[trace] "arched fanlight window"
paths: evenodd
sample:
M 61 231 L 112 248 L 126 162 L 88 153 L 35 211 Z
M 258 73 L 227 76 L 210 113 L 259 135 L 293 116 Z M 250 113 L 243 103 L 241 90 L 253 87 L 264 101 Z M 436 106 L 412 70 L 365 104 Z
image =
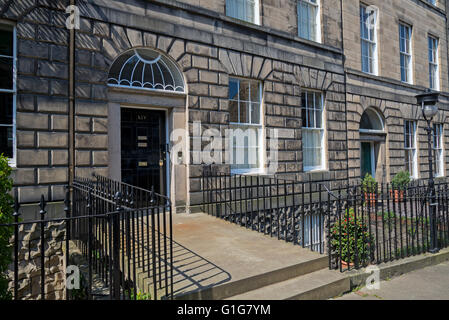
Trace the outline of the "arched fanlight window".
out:
M 382 116 L 375 110 L 372 108 L 368 108 L 363 114 L 361 118 L 360 125 L 360 131 L 363 132 L 384 132 L 384 124 Z
M 131 88 L 149 90 L 154 90 L 178 92 L 185 93 L 184 79 L 180 71 L 172 61 L 155 50 L 143 49 L 134 49 L 127 52 L 118 57 L 114 62 L 110 70 L 108 78 L 108 85 L 110 86 Z

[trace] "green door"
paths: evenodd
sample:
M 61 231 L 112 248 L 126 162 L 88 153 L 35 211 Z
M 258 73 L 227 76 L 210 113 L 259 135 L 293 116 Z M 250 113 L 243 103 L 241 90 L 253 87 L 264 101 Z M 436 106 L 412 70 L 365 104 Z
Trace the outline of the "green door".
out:
M 368 142 L 362 142 L 361 145 L 361 172 L 362 178 L 365 177 L 368 172 L 370 175 L 374 176 L 373 163 L 373 157 L 374 157 L 372 144 Z

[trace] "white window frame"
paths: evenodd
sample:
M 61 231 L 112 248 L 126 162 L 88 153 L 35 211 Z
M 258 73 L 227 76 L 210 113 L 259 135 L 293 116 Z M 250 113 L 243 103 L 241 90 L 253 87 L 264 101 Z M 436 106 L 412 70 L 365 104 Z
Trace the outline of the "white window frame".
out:
M 405 120 L 404 125 L 404 150 L 407 150 L 412 152 L 412 171 L 414 172 L 409 172 L 412 179 L 418 179 L 419 175 L 418 168 L 418 164 L 417 162 L 418 158 L 417 137 L 417 125 L 416 121 L 409 120 Z M 407 137 L 406 132 L 406 128 L 409 124 L 413 125 L 409 128 L 413 129 L 413 135 L 412 140 L 413 144 L 411 147 L 407 147 L 406 144 Z M 407 152 L 405 152 L 405 155 L 407 155 Z
M 320 140 L 321 160 L 321 164 L 317 166 L 304 166 L 304 152 L 308 151 L 304 149 L 319 149 L 317 148 L 305 147 L 305 139 L 302 139 L 303 164 L 303 171 L 308 172 L 321 171 L 326 170 L 326 159 L 325 136 L 325 100 L 323 92 L 310 90 L 305 90 L 303 93 L 307 94 L 312 93 L 314 94 L 314 106 L 313 110 L 317 110 L 316 107 L 316 94 L 320 94 L 321 98 L 321 128 L 316 127 L 316 118 L 314 118 L 315 125 L 309 127 L 308 124 L 302 123 L 302 130 L 309 131 L 320 131 Z M 306 119 L 308 119 L 308 110 L 311 108 L 308 108 L 308 100 L 306 95 L 306 106 L 302 106 L 306 111 Z
M 373 39 L 370 39 L 369 32 L 368 33 L 368 38 L 364 38 L 362 30 L 362 23 L 367 24 L 367 23 L 362 21 L 362 8 L 366 13 L 367 6 L 363 4 L 360 4 L 360 28 L 361 50 L 361 56 L 362 72 L 374 75 L 378 75 L 378 44 L 377 46 L 378 38 L 377 32 L 378 18 L 378 10 L 373 10 L 375 19 L 375 23 L 372 27 L 369 23 L 367 29 L 373 28 Z M 363 68 L 363 44 L 366 43 L 370 49 L 372 45 L 374 48 L 372 54 L 372 59 L 373 63 L 372 70 L 365 71 Z M 371 68 L 371 64 L 369 64 L 367 68 Z M 368 56 L 368 61 L 369 63 L 370 56 Z M 371 50 L 367 51 L 371 53 Z
M 13 113 L 12 111 L 13 119 L 12 127 L 13 143 L 12 149 L 13 156 L 8 162 L 11 167 L 16 167 L 17 163 L 17 148 L 16 125 L 16 110 L 17 88 L 17 41 L 16 26 L 11 26 L 11 31 L 13 34 L 13 56 L 6 56 L 0 55 L 0 57 L 9 58 L 13 58 L 13 89 L 1 89 L 0 87 L 0 92 L 5 93 L 11 93 L 13 96 Z M 4 125 L 0 124 L 0 126 L 5 127 L 11 127 L 11 125 Z M 7 24 L 3 24 L 0 20 L 0 24 L 10 26 Z
M 321 9 L 320 0 L 316 0 L 316 4 L 310 0 L 298 0 L 297 3 L 297 9 L 298 31 L 298 36 L 305 39 L 316 42 L 321 43 Z M 309 38 L 301 36 L 301 31 L 300 10 L 300 5 L 301 3 L 305 3 L 309 6 L 314 6 L 316 9 L 316 14 L 315 19 L 310 19 L 310 16 L 309 19 L 309 28 L 311 23 L 315 23 L 315 29 L 316 33 L 310 37 Z
M 408 61 L 408 65 L 403 67 L 402 63 L 402 59 L 400 59 L 401 81 L 406 83 L 413 84 L 413 63 L 412 40 L 412 35 L 413 31 L 412 26 L 401 22 L 399 25 L 399 37 L 400 45 L 399 43 L 400 54 L 400 58 L 404 56 L 404 61 Z M 407 38 L 401 37 L 401 28 L 405 28 L 404 29 Z M 406 51 L 401 50 L 401 44 L 404 40 Z M 403 68 L 405 71 L 406 77 L 404 80 L 402 77 L 402 72 Z
M 434 90 L 438 91 L 440 90 L 440 86 L 439 63 L 439 39 L 433 36 L 429 35 L 428 38 L 428 49 L 429 71 L 429 87 Z M 432 48 L 431 50 L 429 46 L 431 40 L 432 42 Z
M 260 0 L 226 0 L 226 5 L 225 3 L 226 9 L 226 14 L 228 17 L 232 17 L 232 18 L 244 21 L 258 25 L 260 25 Z M 231 1 L 236 2 L 240 1 L 245 2 L 254 2 L 254 21 L 251 21 L 246 17 L 243 19 L 233 15 L 232 13 L 228 11 L 230 6 L 229 6 L 228 2 L 230 2 Z
M 264 145 L 264 141 L 263 106 L 263 85 L 261 81 L 250 79 L 235 77 L 229 77 L 229 80 L 237 80 L 239 84 L 237 105 L 238 107 L 238 122 L 229 122 L 231 129 L 239 129 L 246 130 L 250 128 L 258 128 L 258 154 L 259 166 L 258 168 L 240 169 L 233 169 L 231 163 L 231 174 L 261 174 L 265 173 Z M 250 123 L 240 122 L 240 82 L 242 81 L 257 82 L 259 85 L 259 103 L 260 107 L 259 114 L 259 124 L 252 124 L 252 114 L 253 113 L 249 112 Z M 249 97 L 251 97 L 251 87 L 250 85 Z M 234 153 L 234 149 L 228 151 Z
M 445 176 L 444 159 L 444 125 L 441 123 L 435 123 L 434 125 L 433 140 L 433 147 L 435 166 L 435 176 L 437 177 L 441 177 Z M 437 133 L 436 129 L 437 131 L 438 129 L 438 135 Z

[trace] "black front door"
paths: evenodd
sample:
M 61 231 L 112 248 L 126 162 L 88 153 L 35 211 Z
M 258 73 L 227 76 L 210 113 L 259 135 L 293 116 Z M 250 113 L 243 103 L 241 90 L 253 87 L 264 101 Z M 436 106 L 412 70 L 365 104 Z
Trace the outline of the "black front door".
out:
M 121 110 L 121 167 L 122 181 L 126 183 L 146 189 L 150 189 L 153 185 L 155 192 L 166 195 L 166 144 L 165 111 L 159 111 L 123 108 Z

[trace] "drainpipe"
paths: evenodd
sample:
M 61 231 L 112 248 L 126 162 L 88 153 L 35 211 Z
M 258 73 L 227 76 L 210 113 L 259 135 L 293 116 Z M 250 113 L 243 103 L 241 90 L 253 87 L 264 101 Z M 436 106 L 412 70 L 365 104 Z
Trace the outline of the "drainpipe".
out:
M 69 48 L 68 46 L 69 53 L 69 82 L 68 86 L 69 102 L 69 121 L 68 125 L 69 141 L 68 148 L 69 160 L 68 164 L 69 176 L 69 185 L 72 186 L 74 181 L 75 173 L 75 28 L 69 28 Z M 70 0 L 70 5 L 76 6 L 76 0 Z
M 446 1 L 445 12 L 446 30 L 446 62 L 448 61 L 449 57 L 449 42 L 448 44 L 449 36 L 449 23 L 448 19 L 449 11 L 449 2 L 448 0 Z M 449 71 L 449 63 L 448 65 L 448 73 Z M 447 82 L 446 84 L 448 84 Z
M 349 153 L 348 148 L 349 150 L 348 132 L 347 101 L 347 82 L 346 61 L 344 41 L 344 22 L 343 17 L 344 19 L 343 8 L 343 0 L 340 0 L 341 14 L 341 32 L 342 50 L 343 54 L 342 55 L 342 60 L 344 76 L 344 87 L 345 95 L 344 93 L 345 115 L 346 137 L 346 151 L 347 179 L 346 178 L 348 186 L 349 184 Z

